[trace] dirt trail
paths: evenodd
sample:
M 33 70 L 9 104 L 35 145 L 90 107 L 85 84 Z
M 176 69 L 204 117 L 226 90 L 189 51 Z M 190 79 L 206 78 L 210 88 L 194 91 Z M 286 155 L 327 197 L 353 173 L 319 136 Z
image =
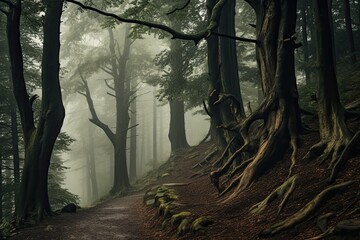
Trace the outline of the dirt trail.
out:
M 38 225 L 20 230 L 16 236 L 10 239 L 22 240 L 29 239 L 29 240 L 56 239 L 63 240 L 74 239 L 78 240 L 83 239 L 102 239 L 119 239 L 123 240 L 128 239 L 153 239 L 147 230 L 144 228 L 142 223 L 137 216 L 136 209 L 142 201 L 143 194 L 136 193 L 138 194 L 115 198 L 90 209 L 86 209 L 79 211 L 76 213 L 64 213 L 59 216 L 47 219 Z

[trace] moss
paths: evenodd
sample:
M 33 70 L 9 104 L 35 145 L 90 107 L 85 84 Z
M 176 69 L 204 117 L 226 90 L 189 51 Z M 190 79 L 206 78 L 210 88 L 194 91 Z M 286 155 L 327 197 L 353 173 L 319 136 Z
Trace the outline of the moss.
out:
M 191 215 L 191 213 L 189 212 L 183 211 L 185 212 L 181 212 L 172 216 L 171 219 L 171 225 L 174 226 L 178 225 L 182 220 Z
M 191 225 L 190 230 L 193 234 L 194 234 L 202 230 L 206 227 L 214 223 L 214 221 L 210 218 L 212 217 L 207 216 L 203 216 L 194 220 Z
M 189 221 L 186 217 L 185 219 L 183 219 L 178 227 L 177 234 L 178 237 L 183 235 L 188 232 L 189 232 Z

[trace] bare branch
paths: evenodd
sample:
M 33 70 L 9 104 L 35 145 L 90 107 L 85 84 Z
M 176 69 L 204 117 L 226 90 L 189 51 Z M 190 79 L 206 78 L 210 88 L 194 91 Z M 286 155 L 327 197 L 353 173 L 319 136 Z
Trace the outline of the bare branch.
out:
M 259 41 L 255 39 L 243 38 L 245 37 L 232 36 L 225 34 L 218 33 L 216 32 L 212 32 L 213 35 L 227 38 L 236 40 L 244 42 L 248 42 L 252 43 L 259 44 Z
M 116 95 L 115 95 L 111 93 L 107 92 L 107 94 L 113 97 L 117 98 Z
M 104 67 L 100 67 L 100 69 L 112 76 L 114 76 L 113 72 L 111 71 L 110 71 Z
M 107 87 L 114 91 L 115 91 L 115 88 L 110 85 L 106 79 L 104 81 Z
M 92 118 L 88 120 L 103 130 L 111 142 L 114 143 L 115 141 L 115 135 L 111 130 L 108 125 L 107 125 L 100 120 L 97 115 L 94 105 L 89 88 L 87 82 L 84 78 L 79 68 L 78 67 L 78 72 L 83 83 L 84 83 L 85 89 L 85 93 L 79 92 L 78 93 L 86 97 L 86 98 Z
M 183 10 L 184 9 L 190 4 L 191 0 L 188 0 L 185 4 L 184 6 L 183 4 L 183 6 L 179 8 L 175 8 L 175 9 L 167 13 L 166 14 L 166 15 L 170 15 L 176 12 L 177 11 Z
M 171 34 L 173 39 L 177 39 L 190 40 L 194 41 L 196 45 L 201 39 L 209 37 L 213 31 L 217 28 L 222 8 L 228 0 L 219 0 L 215 5 L 212 11 L 212 15 L 210 17 L 208 25 L 206 28 L 194 34 L 186 34 L 175 30 L 165 25 L 156 23 L 150 22 L 134 19 L 125 18 L 112 13 L 109 13 L 95 8 L 90 6 L 87 6 L 75 0 L 66 0 L 66 1 L 74 4 L 84 9 L 93 11 L 105 16 L 113 18 L 121 22 L 133 23 L 142 25 L 147 26 L 150 28 L 154 28 L 162 30 Z

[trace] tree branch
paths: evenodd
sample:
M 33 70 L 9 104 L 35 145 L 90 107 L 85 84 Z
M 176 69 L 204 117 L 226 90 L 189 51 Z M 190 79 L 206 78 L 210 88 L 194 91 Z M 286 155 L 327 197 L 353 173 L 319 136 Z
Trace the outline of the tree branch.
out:
M 115 88 L 110 85 L 106 79 L 104 81 L 107 87 L 114 91 L 115 91 Z
M 175 9 L 167 13 L 166 14 L 166 15 L 170 15 L 176 12 L 177 11 L 183 10 L 184 9 L 190 4 L 191 0 L 188 0 L 185 4 L 184 6 L 183 4 L 183 6 L 179 8 L 175 8 Z
M 103 130 L 111 142 L 114 143 L 115 141 L 115 135 L 111 130 L 108 125 L 107 125 L 100 120 L 97 115 L 93 102 L 89 88 L 87 82 L 84 78 L 80 70 L 78 68 L 78 72 L 83 83 L 84 83 L 85 89 L 85 93 L 79 92 L 78 93 L 86 97 L 86 98 L 92 118 L 88 120 Z
M 161 24 L 134 19 L 125 18 L 112 13 L 109 13 L 90 6 L 85 5 L 75 0 L 66 0 L 66 1 L 74 4 L 86 10 L 90 10 L 99 13 L 99 14 L 113 18 L 121 22 L 132 23 L 148 26 L 150 28 L 154 28 L 162 30 L 171 34 L 173 39 L 177 39 L 190 40 L 194 41 L 196 45 L 201 39 L 209 37 L 213 31 L 217 28 L 222 8 L 228 0 L 219 0 L 214 7 L 210 16 L 208 26 L 204 29 L 196 33 L 192 34 L 186 34 L 175 30 L 165 25 Z
M 114 76 L 113 72 L 109 70 L 104 67 L 100 67 L 100 69 L 112 76 Z
M 212 32 L 212 35 L 223 37 L 236 40 L 244 42 L 249 42 L 257 44 L 259 44 L 259 41 L 255 39 L 243 38 L 245 37 L 232 36 L 225 34 L 214 32 Z

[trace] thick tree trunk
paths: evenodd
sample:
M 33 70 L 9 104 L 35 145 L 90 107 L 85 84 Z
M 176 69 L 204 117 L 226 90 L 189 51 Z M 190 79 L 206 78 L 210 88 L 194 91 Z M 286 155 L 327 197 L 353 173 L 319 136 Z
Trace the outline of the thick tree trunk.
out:
M 340 102 L 334 62 L 333 45 L 331 35 L 331 27 L 329 23 L 328 5 L 324 5 L 321 0 L 316 0 L 314 3 L 317 26 L 317 51 L 319 66 L 318 111 L 320 136 L 320 142 L 312 147 L 306 157 L 309 158 L 320 156 L 320 160 L 323 161 L 330 157 L 332 163 L 336 162 L 344 147 L 350 140 L 350 134 L 346 126 L 344 119 L 344 109 Z
M 25 146 L 25 162 L 23 167 L 22 176 L 18 197 L 16 202 L 17 210 L 17 223 L 32 217 L 40 220 L 51 212 L 48 196 L 47 184 L 48 178 L 48 170 L 53 147 L 62 125 L 65 113 L 62 102 L 61 91 L 59 81 L 59 55 L 60 43 L 59 39 L 60 29 L 60 21 L 62 10 L 63 1 L 46 1 L 46 7 L 44 23 L 44 38 L 42 62 L 42 100 L 41 111 L 37 127 L 34 126 L 33 115 L 31 105 L 33 100 L 30 100 L 26 91 L 23 70 L 22 52 L 20 42 L 20 30 L 19 30 L 21 10 L 21 1 L 17 1 L 14 6 L 10 8 L 7 28 L 14 94 L 18 104 L 24 136 Z
M 229 94 L 235 97 L 239 104 L 238 114 L 243 118 L 245 117 L 245 113 L 242 101 L 240 86 L 237 57 L 236 41 L 233 39 L 221 37 L 219 41 L 220 53 L 221 60 L 220 64 L 221 68 L 221 82 L 224 93 Z M 231 36 L 235 36 L 235 10 L 236 0 L 229 0 L 223 7 L 218 29 L 221 34 L 225 34 Z M 233 121 L 233 117 L 231 113 L 231 109 L 228 109 L 229 105 L 227 105 L 222 107 L 223 117 L 225 124 L 229 123 Z
M 185 119 L 184 102 L 181 100 L 171 100 L 169 101 L 170 109 L 170 123 L 169 134 L 168 136 L 171 143 L 171 151 L 173 152 L 177 150 L 189 147 L 186 137 L 185 124 Z
M 177 89 L 177 95 L 173 98 L 169 99 L 170 113 L 170 123 L 169 132 L 168 136 L 171 144 L 171 152 L 173 152 L 180 149 L 189 147 L 186 136 L 185 127 L 185 116 L 184 101 L 182 98 L 182 93 L 186 84 L 186 79 L 182 76 L 184 75 L 183 70 L 183 53 L 181 41 L 177 40 L 172 40 L 170 44 L 169 61 L 169 65 L 171 69 L 170 77 L 171 85 L 174 89 Z M 177 28 L 181 27 L 181 21 L 174 19 L 171 23 L 173 27 Z
M 261 131 L 264 134 L 260 138 L 260 145 L 258 150 L 254 157 L 248 160 L 248 164 L 244 171 L 224 190 L 222 195 L 237 185 L 237 190 L 227 199 L 232 199 L 240 192 L 249 186 L 257 178 L 272 165 L 275 159 L 282 159 L 283 155 L 290 144 L 292 148 L 291 165 L 289 172 L 289 177 L 292 173 L 292 169 L 295 164 L 300 123 L 300 117 L 294 65 L 294 52 L 296 45 L 294 36 L 295 30 L 297 1 L 291 0 L 278 1 L 274 0 L 261 2 L 248 0 L 249 4 L 254 8 L 257 16 L 257 35 L 260 43 L 257 47 L 257 53 L 258 61 L 265 98 L 258 110 L 252 114 L 240 124 L 239 130 L 243 137 L 245 144 L 233 154 L 225 166 L 233 160 L 241 153 L 249 149 L 251 140 L 248 132 L 251 125 L 255 120 L 262 119 L 265 121 Z M 211 176 L 217 176 L 218 172 L 213 172 Z
M 346 32 L 347 34 L 350 58 L 350 61 L 353 65 L 356 61 L 355 49 L 354 40 L 352 26 L 351 12 L 350 8 L 350 4 L 349 0 L 343 0 L 344 2 L 344 10 L 345 20 Z
M 211 138 L 219 147 L 224 149 L 227 145 L 223 129 L 217 127 L 223 124 L 221 119 L 220 104 L 213 104 L 219 99 L 219 95 L 222 90 L 221 83 L 220 67 L 219 56 L 219 40 L 217 36 L 211 35 L 207 40 L 207 59 L 209 79 L 209 96 L 208 98 L 209 114 L 211 118 L 210 122 L 211 126 Z M 215 0 L 207 0 L 208 16 L 211 16 L 211 11 L 214 6 L 216 2 Z

